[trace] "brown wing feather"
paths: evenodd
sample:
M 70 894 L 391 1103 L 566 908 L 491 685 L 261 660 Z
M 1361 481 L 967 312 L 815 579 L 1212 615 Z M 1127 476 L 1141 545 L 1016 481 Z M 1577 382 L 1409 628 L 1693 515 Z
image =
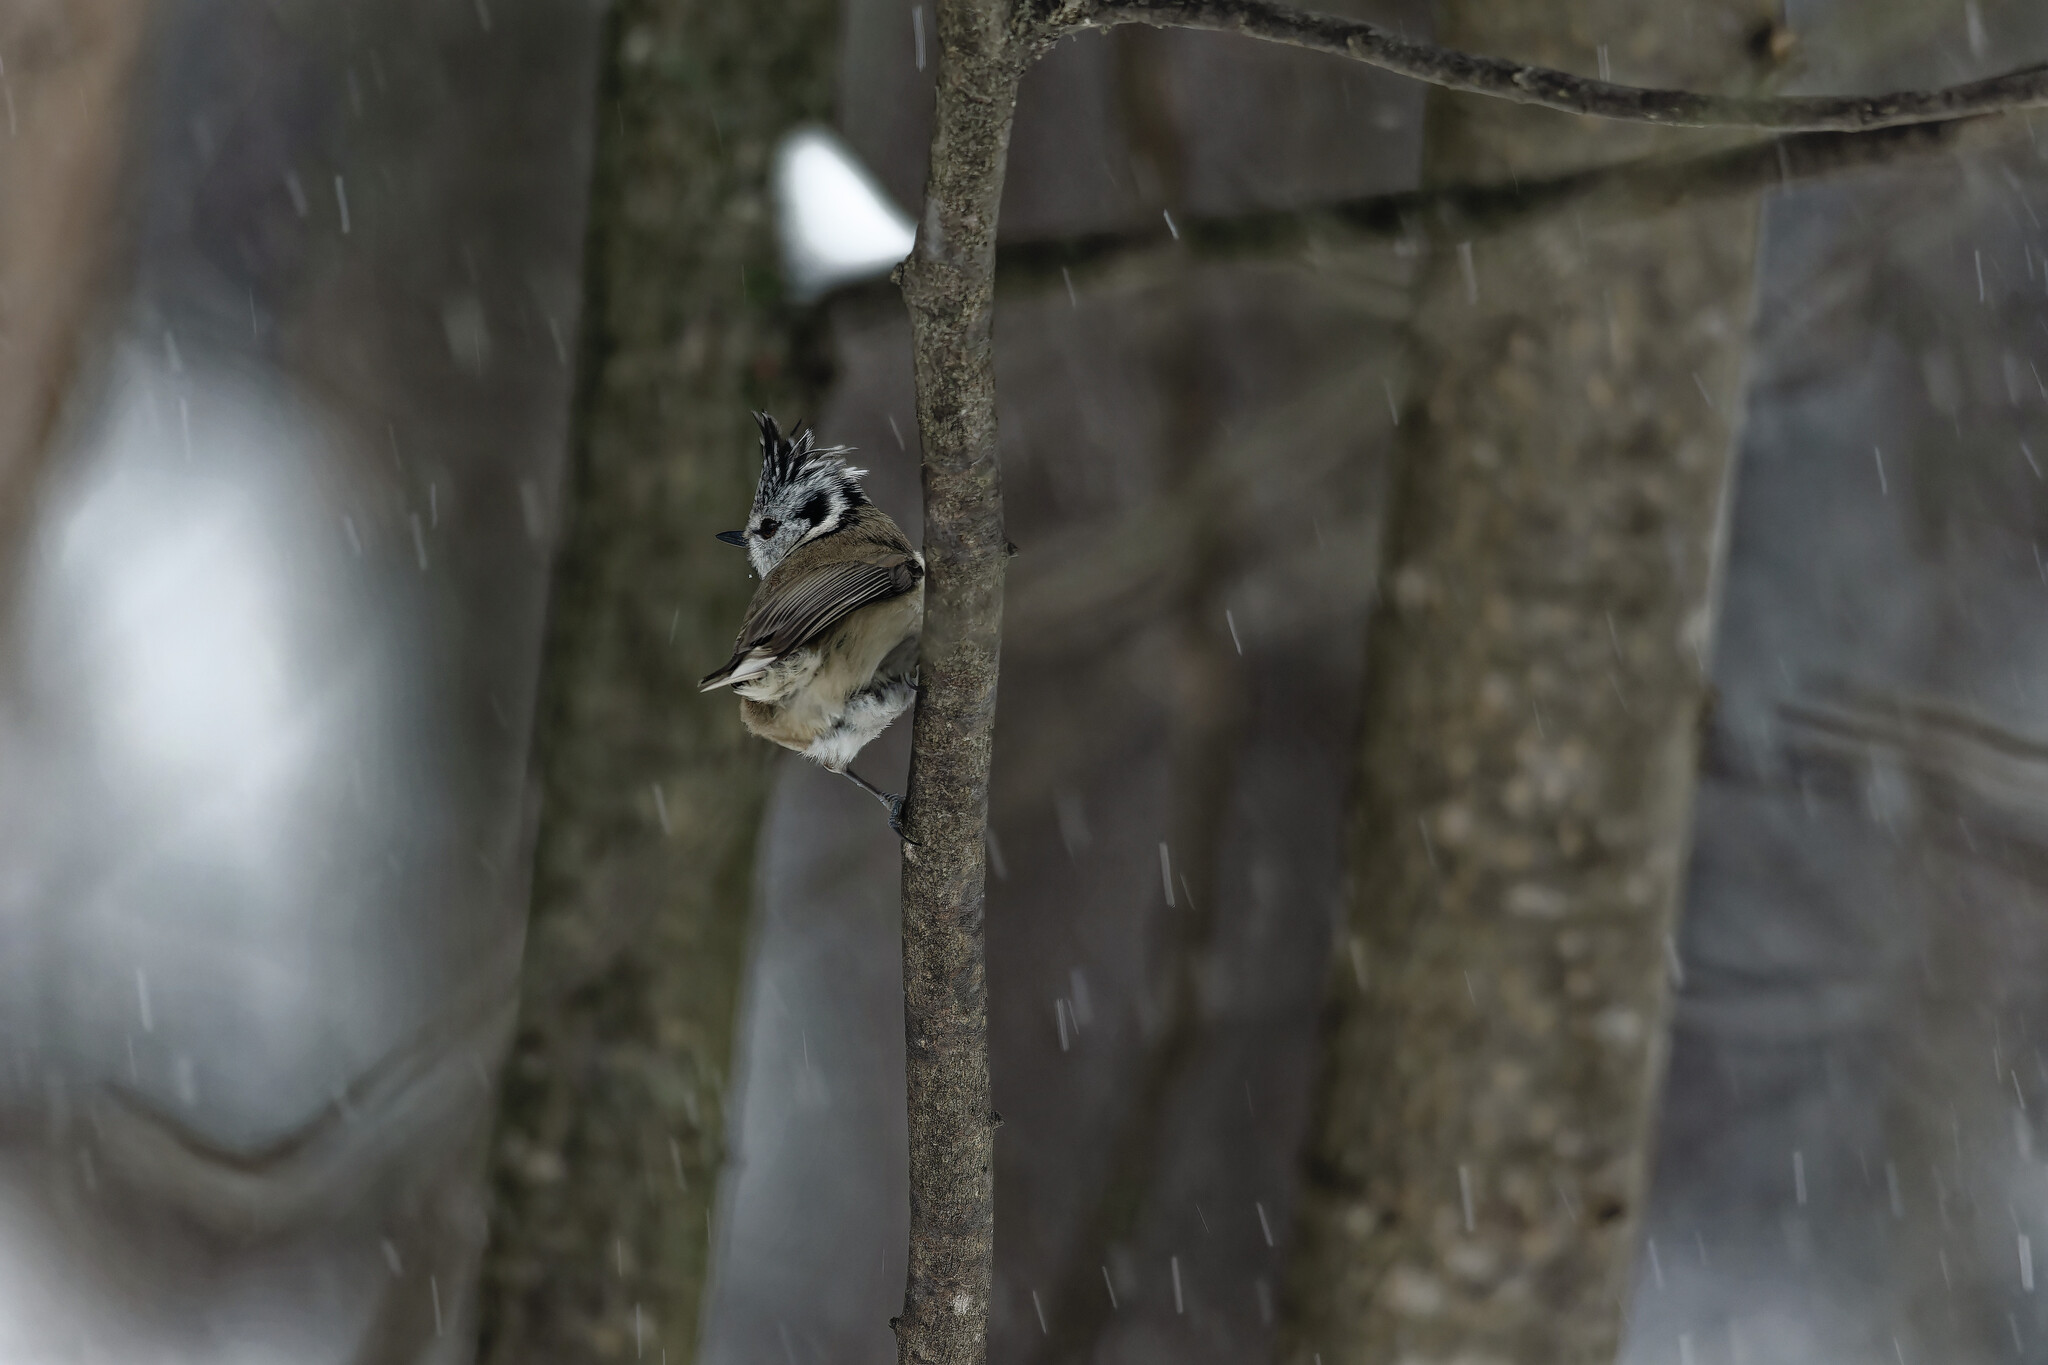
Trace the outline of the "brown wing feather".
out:
M 840 560 L 806 568 L 772 586 L 775 590 L 758 594 L 750 607 L 729 663 L 702 680 L 707 688 L 732 671 L 748 656 L 764 653 L 777 658 L 804 646 L 828 628 L 863 607 L 912 591 L 922 577 L 922 567 L 909 555 L 892 555 L 875 562 Z

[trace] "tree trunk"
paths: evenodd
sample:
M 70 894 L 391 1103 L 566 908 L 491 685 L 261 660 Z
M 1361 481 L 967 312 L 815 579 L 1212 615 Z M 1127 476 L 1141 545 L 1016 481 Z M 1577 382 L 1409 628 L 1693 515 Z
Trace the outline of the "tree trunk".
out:
M 505 1077 L 496 1166 L 497 1211 L 485 1277 L 483 1360 L 497 1365 L 601 1359 L 690 1359 L 710 1250 L 709 1227 L 725 1122 L 726 1079 L 748 916 L 755 837 L 774 751 L 742 731 L 728 696 L 699 697 L 694 681 L 725 655 L 752 588 L 742 555 L 712 537 L 744 520 L 759 467 L 749 408 L 799 417 L 806 391 L 792 375 L 792 315 L 780 304 L 766 181 L 773 141 L 795 123 L 828 114 L 835 7 L 825 0 L 759 5 L 622 0 L 610 13 L 589 237 L 569 527 L 555 582 L 536 750 L 542 800 L 520 1032 Z
M 1751 305 L 1757 203 L 1745 196 L 1602 226 L 1555 214 L 1479 242 L 1433 241 L 1420 287 L 1409 402 L 1388 510 L 1387 560 L 1370 642 L 1353 906 L 1336 944 L 1327 1052 L 1290 1284 L 1290 1360 L 1604 1362 L 1616 1352 L 1663 1060 L 1670 937 L 1685 858 L 1714 584 Z M 1617 0 L 1445 0 L 1440 40 L 1457 47 L 1579 69 L 1612 66 L 1615 80 L 1742 92 L 1764 74 L 1772 9 L 1758 0 L 1717 0 L 1653 11 Z M 1656 150 L 1706 147 L 1701 139 L 1433 92 L 1424 173 L 1435 184 L 1561 174 Z
M 130 90 L 151 9 L 147 0 L 12 0 L 0 18 L 0 118 L 6 129 L 0 136 L 0 543 L 10 547 L 0 581 L 11 578 L 12 549 L 25 521 L 63 403 L 83 359 L 81 348 L 123 236 L 120 169 L 128 150 Z

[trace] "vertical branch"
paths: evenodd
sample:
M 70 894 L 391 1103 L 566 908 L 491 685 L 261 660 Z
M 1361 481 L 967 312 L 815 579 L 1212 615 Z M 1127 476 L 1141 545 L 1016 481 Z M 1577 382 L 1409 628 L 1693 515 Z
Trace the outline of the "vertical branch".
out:
M 909 788 L 903 919 L 911 1223 L 905 1306 L 896 1326 L 902 1363 L 983 1361 L 993 1250 L 993 1130 L 987 1052 L 984 946 L 985 836 L 1006 551 L 997 464 L 992 324 L 995 235 L 1016 95 L 1030 46 L 1012 29 L 1007 0 L 941 0 L 935 8 L 940 48 L 936 114 L 925 204 L 914 251 L 899 273 L 912 325 L 925 506 L 926 608 Z

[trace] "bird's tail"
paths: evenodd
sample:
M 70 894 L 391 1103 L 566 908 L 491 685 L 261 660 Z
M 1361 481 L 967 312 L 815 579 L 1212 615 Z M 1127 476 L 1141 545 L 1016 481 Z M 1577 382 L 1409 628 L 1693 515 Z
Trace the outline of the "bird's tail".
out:
M 749 651 L 735 655 L 726 665 L 703 678 L 699 684 L 700 692 L 708 692 L 745 681 L 767 670 L 774 660 L 772 655 L 757 651 Z

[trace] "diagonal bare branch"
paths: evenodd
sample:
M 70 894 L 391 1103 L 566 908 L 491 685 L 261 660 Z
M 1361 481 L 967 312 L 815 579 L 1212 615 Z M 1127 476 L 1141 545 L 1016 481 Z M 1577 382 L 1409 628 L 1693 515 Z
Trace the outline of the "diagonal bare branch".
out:
M 2048 65 L 2035 65 L 1990 78 L 1931 90 L 1910 90 L 1863 96 L 1732 96 L 1630 86 L 1416 41 L 1362 20 L 1299 10 L 1261 0 L 1068 0 L 1053 7 L 1045 22 L 1058 31 L 1132 24 L 1223 31 L 1353 59 L 1444 88 L 1605 119 L 1676 126 L 1765 129 L 1780 132 L 1848 132 L 1950 120 L 1977 115 L 2048 107 Z
M 1988 117 L 1847 133 L 1798 133 L 1687 157 L 1653 156 L 1545 178 L 1503 183 L 1465 183 L 1351 199 L 1317 206 L 1177 218 L 1173 230 L 1122 231 L 1004 244 L 997 254 L 999 287 L 1059 287 L 1114 268 L 1138 255 L 1170 250 L 1215 260 L 1281 259 L 1304 248 L 1396 239 L 1470 240 L 1518 229 L 1554 213 L 1573 212 L 1588 224 L 1645 216 L 1677 207 L 1794 185 L 1940 153 L 1989 148 L 2017 127 Z

